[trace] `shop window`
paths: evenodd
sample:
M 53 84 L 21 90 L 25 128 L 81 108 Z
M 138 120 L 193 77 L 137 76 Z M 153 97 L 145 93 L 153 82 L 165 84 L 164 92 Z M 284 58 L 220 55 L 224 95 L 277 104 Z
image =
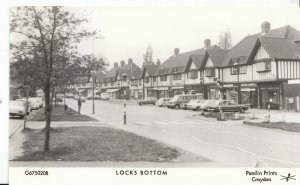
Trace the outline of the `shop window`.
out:
M 238 67 L 234 66 L 236 67 L 232 67 L 231 70 L 231 75 L 237 75 L 238 73 Z
M 173 80 L 181 80 L 182 76 L 181 74 L 174 74 L 173 76 Z
M 214 68 L 210 68 L 205 70 L 206 77 L 214 77 L 215 75 L 215 69 Z
M 239 69 L 239 74 L 246 74 L 247 72 L 247 66 L 240 66 Z
M 167 76 L 166 75 L 164 76 L 160 76 L 160 81 L 167 81 Z
M 188 78 L 191 79 L 199 78 L 198 77 L 198 71 L 190 71 L 188 74 Z

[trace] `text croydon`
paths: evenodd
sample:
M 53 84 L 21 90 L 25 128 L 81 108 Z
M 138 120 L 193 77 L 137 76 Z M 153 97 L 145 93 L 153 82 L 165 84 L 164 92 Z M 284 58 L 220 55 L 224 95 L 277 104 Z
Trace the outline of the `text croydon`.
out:
M 168 171 L 162 170 L 116 170 L 116 175 L 168 175 L 167 172 Z

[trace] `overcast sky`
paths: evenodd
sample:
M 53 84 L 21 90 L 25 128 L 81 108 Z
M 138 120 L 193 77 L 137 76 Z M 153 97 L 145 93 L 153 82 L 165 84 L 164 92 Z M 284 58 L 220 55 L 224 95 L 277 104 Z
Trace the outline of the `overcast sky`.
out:
M 229 28 L 231 32 L 233 44 L 237 43 L 246 35 L 260 32 L 260 26 L 263 21 L 269 21 L 271 24 L 271 28 L 276 28 L 287 25 L 291 25 L 300 31 L 300 9 L 280 8 L 232 7 L 176 7 L 104 7 L 72 8 L 72 10 L 80 13 L 80 15 L 87 16 L 89 20 L 88 28 L 101 30 L 102 34 L 105 38 L 95 40 L 95 55 L 103 55 L 107 58 L 111 65 L 116 62 L 133 58 L 134 62 L 141 66 L 143 59 L 143 54 L 150 43 L 152 45 L 155 62 L 158 57 L 162 62 L 172 55 L 174 47 L 180 48 L 180 53 L 195 49 L 202 48 L 204 39 L 207 38 L 211 39 L 212 44 L 217 44 L 219 35 L 223 31 Z M 93 44 L 92 40 L 81 41 L 80 52 L 85 53 L 92 53 Z

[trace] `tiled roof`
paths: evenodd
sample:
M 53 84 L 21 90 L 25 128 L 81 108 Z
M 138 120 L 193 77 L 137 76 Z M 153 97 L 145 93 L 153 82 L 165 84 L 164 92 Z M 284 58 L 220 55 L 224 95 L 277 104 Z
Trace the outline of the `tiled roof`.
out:
M 159 68 L 159 75 L 162 75 L 176 73 L 180 73 L 184 72 L 187 68 L 187 66 L 189 59 L 191 55 L 204 55 L 206 51 L 206 49 L 202 48 L 200 49 L 199 49 L 183 53 L 176 55 L 178 56 L 173 56 L 169 57 L 166 61 L 161 64 Z M 218 46 L 214 45 L 209 48 L 211 49 L 220 49 Z
M 213 63 L 215 67 L 221 67 L 229 50 L 217 49 L 209 49 L 208 48 L 207 53 L 209 57 Z
M 223 64 L 223 66 L 233 65 L 235 60 L 240 64 L 245 64 L 250 61 L 254 51 L 261 43 L 269 53 L 272 58 L 277 58 L 292 59 L 299 58 L 298 53 L 299 55 L 299 48 L 300 46 L 294 43 L 295 38 L 299 35 L 299 31 L 292 27 L 290 25 L 271 30 L 267 33 L 263 35 L 259 33 L 247 36 L 237 44 L 229 51 Z
M 89 76 L 77 76 L 75 77 L 74 77 L 71 83 L 76 84 L 90 83 L 89 82 L 89 78 L 90 80 Z
M 198 69 L 200 69 L 202 67 L 205 57 L 205 55 L 191 55 L 190 57 L 191 63 L 193 61 L 197 68 Z
M 159 66 L 161 65 L 157 65 L 153 63 L 154 64 L 146 65 L 143 67 L 144 72 L 147 72 L 149 76 L 157 76 L 158 74 Z
M 266 50 L 270 56 L 271 58 L 278 59 L 300 59 L 300 45 L 288 39 L 276 38 L 269 38 L 265 37 L 260 39 L 261 43 Z
M 119 77 L 121 78 L 123 74 L 126 74 L 128 79 L 136 79 L 140 76 L 141 70 L 142 72 L 141 68 L 134 63 L 130 64 L 127 64 L 123 66 L 118 67 L 118 69 L 117 69 Z

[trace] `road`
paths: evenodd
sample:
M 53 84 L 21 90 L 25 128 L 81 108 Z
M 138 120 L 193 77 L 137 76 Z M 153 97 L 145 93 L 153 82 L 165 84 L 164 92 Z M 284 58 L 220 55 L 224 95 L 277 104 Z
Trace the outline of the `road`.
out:
M 241 121 L 217 121 L 213 118 L 199 117 L 196 118 L 192 116 L 199 113 L 187 110 L 175 110 L 149 105 L 139 106 L 136 104 L 129 104 L 126 106 L 127 120 L 127 124 L 123 125 L 123 114 L 124 108 L 122 103 L 95 100 L 95 107 L 96 113 L 92 116 L 92 101 L 88 100 L 87 102 L 82 104 L 82 113 L 96 118 L 102 122 L 107 123 L 113 127 L 135 133 L 185 150 L 210 159 L 220 164 L 224 167 L 300 167 L 300 133 L 295 133 L 248 126 L 242 125 Z M 67 104 L 76 110 L 77 106 L 76 101 L 68 99 Z

